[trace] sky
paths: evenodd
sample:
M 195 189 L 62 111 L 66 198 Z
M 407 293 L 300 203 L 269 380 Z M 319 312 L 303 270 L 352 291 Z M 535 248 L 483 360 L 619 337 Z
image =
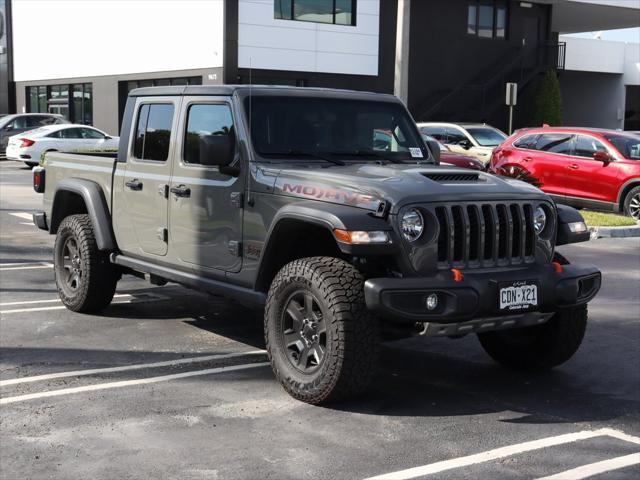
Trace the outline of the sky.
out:
M 589 32 L 569 35 L 572 36 L 587 38 L 594 38 L 597 33 L 600 33 L 603 40 L 618 41 L 632 43 L 640 43 L 640 28 L 627 28 L 625 29 L 621 29 L 598 32 Z

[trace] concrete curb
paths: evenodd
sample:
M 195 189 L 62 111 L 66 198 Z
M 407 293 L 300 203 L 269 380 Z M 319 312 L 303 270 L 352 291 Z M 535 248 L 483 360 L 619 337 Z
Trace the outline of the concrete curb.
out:
M 608 227 L 588 227 L 591 234 L 591 239 L 604 238 L 617 238 L 636 237 L 640 237 L 640 225 L 636 226 Z

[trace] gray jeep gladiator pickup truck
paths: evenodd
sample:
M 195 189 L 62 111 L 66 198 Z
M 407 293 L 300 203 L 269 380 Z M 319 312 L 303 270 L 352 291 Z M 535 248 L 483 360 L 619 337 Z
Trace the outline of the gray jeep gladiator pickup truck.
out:
M 44 210 L 33 215 L 36 225 L 57 235 L 54 250 L 55 276 L 60 298 L 71 311 L 94 312 L 109 306 L 121 274 L 139 275 L 156 284 L 174 282 L 263 309 L 266 345 L 275 376 L 293 397 L 314 404 L 341 399 L 363 392 L 374 374 L 379 341 L 416 335 L 457 337 L 474 332 L 489 355 L 506 366 L 523 369 L 547 369 L 567 361 L 579 348 L 587 323 L 587 304 L 600 289 L 601 274 L 594 266 L 572 265 L 554 251 L 555 246 L 589 239 L 582 217 L 570 207 L 556 206 L 548 196 L 528 184 L 479 172 L 439 166 L 438 148 L 425 144 L 407 108 L 392 95 L 305 88 L 230 86 L 147 87 L 131 91 L 126 105 L 118 154 L 47 154 L 42 167 L 34 169 L 34 188 L 44 194 Z

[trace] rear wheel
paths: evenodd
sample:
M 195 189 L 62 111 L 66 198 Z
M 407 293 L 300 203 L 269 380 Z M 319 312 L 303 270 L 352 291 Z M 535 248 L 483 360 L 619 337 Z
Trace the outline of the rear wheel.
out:
M 376 320 L 365 308 L 363 289 L 364 279 L 358 270 L 346 262 L 333 257 L 312 257 L 294 261 L 284 266 L 276 276 L 269 291 L 265 315 L 265 335 L 267 348 L 274 373 L 287 392 L 295 398 L 308 403 L 316 404 L 353 397 L 365 390 L 374 374 L 377 354 L 377 337 Z
M 98 250 L 91 220 L 89 216 L 85 214 L 67 216 L 61 223 L 58 229 L 54 249 L 54 266 L 56 283 L 60 298 L 67 308 L 74 311 L 87 313 L 99 311 L 109 305 L 115 292 L 117 282 L 120 276 L 116 267 L 109 262 L 108 253 Z
M 640 221 L 640 186 L 636 186 L 630 191 L 625 198 L 624 205 L 624 213 L 629 216 L 635 219 L 636 221 Z

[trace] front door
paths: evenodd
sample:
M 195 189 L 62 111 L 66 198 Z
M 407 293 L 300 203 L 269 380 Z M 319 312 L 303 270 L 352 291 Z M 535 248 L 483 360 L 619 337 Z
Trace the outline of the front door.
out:
M 128 152 L 126 165 L 122 175 L 119 170 L 113 186 L 121 190 L 124 201 L 121 208 L 117 213 L 123 221 L 116 222 L 120 248 L 123 252 L 136 256 L 165 256 L 168 248 L 168 191 L 172 167 L 173 150 L 176 114 L 179 110 L 179 99 L 158 97 L 151 102 L 147 100 L 141 101 L 136 105 L 131 142 Z
M 209 270 L 212 275 L 239 271 L 241 266 L 242 206 L 243 176 L 236 177 L 221 173 L 217 166 L 205 166 L 200 163 L 200 138 L 205 135 L 226 135 L 235 136 L 234 120 L 231 105 L 226 98 L 185 97 L 180 120 L 179 137 L 176 143 L 175 163 L 169 196 L 169 232 L 170 254 L 173 259 L 186 267 L 195 269 L 200 272 Z
M 596 138 L 586 135 L 577 135 L 575 139 L 573 155 L 567 166 L 566 196 L 604 202 L 610 202 L 617 197 L 617 178 L 619 174 L 618 166 L 616 162 L 605 163 L 592 158 L 596 151 L 602 151 L 610 153 L 605 145 Z

